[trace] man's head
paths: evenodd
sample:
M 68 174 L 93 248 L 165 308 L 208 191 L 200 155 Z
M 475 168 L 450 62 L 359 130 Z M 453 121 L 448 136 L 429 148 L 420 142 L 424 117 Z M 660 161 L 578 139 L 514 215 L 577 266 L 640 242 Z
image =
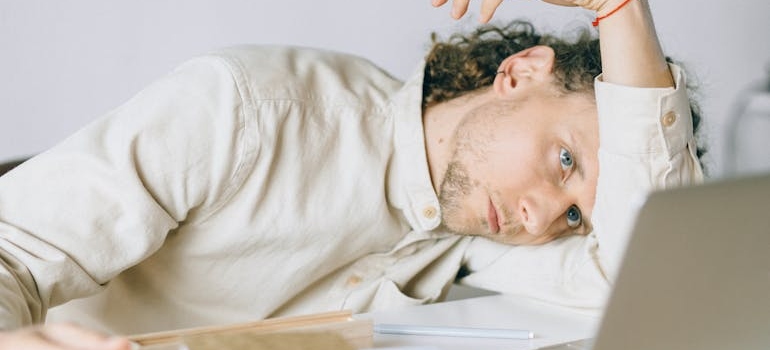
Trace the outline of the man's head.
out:
M 601 70 L 598 41 L 586 31 L 571 41 L 535 33 L 531 25 L 520 21 L 503 28 L 485 27 L 466 36 L 455 36 L 447 43 L 437 43 L 427 58 L 424 87 L 425 123 L 432 180 L 439 194 L 443 224 L 456 233 L 485 236 L 501 242 L 515 244 L 541 244 L 569 234 L 588 234 L 591 230 L 590 218 L 593 209 L 598 172 L 598 127 L 592 80 Z

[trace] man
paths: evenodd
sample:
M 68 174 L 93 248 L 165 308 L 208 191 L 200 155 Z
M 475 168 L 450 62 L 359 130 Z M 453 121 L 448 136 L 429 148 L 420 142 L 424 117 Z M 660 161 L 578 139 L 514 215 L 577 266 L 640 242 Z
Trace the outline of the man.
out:
M 128 334 L 339 309 L 366 310 L 439 301 L 460 270 L 463 283 L 578 307 L 600 307 L 615 271 L 632 214 L 630 196 L 651 189 L 684 184 L 701 179 L 683 74 L 665 63 L 645 0 L 609 1 L 585 5 L 605 18 L 599 23 L 603 73 L 593 91 L 562 73 L 559 42 L 533 42 L 503 57 L 488 84 L 470 90 L 430 83 L 439 77 L 435 62 L 403 84 L 362 59 L 341 54 L 307 49 L 236 47 L 191 60 L 103 118 L 0 178 L 0 321 L 9 331 L 0 335 L 0 348 L 68 348 L 127 349 L 126 340 L 67 325 L 27 326 L 44 320 L 48 308 L 70 302 L 52 310 L 48 321 L 74 320 L 90 329 Z M 494 10 L 494 1 L 484 1 L 485 15 Z M 463 1 L 456 1 L 455 17 L 463 13 Z M 435 51 L 433 58 L 449 57 L 449 52 Z

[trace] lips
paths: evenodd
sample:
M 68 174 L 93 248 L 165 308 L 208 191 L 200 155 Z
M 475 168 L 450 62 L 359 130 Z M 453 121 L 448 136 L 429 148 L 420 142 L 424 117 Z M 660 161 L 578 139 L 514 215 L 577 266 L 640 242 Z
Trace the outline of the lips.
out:
M 491 200 L 489 201 L 488 210 L 488 226 L 490 230 L 491 233 L 496 234 L 500 231 L 499 220 L 496 209 L 495 208 Z

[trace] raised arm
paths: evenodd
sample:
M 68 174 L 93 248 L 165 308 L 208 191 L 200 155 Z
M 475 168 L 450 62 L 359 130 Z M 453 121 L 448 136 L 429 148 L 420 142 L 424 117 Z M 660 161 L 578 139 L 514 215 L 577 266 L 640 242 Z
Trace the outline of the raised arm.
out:
M 650 11 L 646 0 L 610 0 L 603 6 L 597 9 L 597 13 L 602 61 L 603 81 L 621 85 L 641 87 L 671 87 L 675 85 L 656 33 Z

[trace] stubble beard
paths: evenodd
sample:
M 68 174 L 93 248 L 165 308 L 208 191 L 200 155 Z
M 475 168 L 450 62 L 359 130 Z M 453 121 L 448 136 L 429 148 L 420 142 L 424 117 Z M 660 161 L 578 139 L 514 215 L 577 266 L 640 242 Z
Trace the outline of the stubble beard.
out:
M 457 160 L 453 160 L 448 166 L 441 184 L 439 196 L 439 204 L 441 208 L 443 225 L 450 231 L 457 234 L 469 234 L 469 227 L 461 222 L 464 213 L 462 204 L 463 200 L 471 194 L 472 186 L 466 167 Z
M 470 236 L 484 236 L 500 243 L 509 244 L 521 244 L 521 242 L 513 240 L 519 231 L 523 230 L 523 225 L 519 223 L 511 226 L 506 230 L 506 234 L 501 233 L 497 235 L 489 236 L 485 233 L 478 230 L 488 226 L 486 218 L 471 218 L 467 217 L 468 213 L 464 211 L 463 204 L 466 199 L 472 194 L 474 187 L 474 183 L 468 174 L 467 169 L 459 160 L 453 160 L 448 166 L 443 179 L 438 198 L 442 216 L 442 224 L 445 229 L 454 234 Z M 498 215 L 508 216 L 502 207 Z M 478 226 L 472 226 L 475 222 Z
M 479 218 L 471 217 L 464 205 L 475 189 L 482 187 L 477 180 L 470 177 L 467 164 L 483 164 L 487 162 L 487 155 L 485 151 L 489 144 L 495 141 L 495 131 L 498 124 L 496 119 L 504 117 L 506 113 L 516 108 L 516 104 L 506 103 L 498 103 L 494 104 L 486 104 L 471 111 L 466 119 L 459 125 L 454 137 L 456 143 L 452 156 L 442 179 L 438 198 L 442 214 L 442 223 L 445 228 L 455 234 L 468 235 L 484 235 L 478 228 L 487 226 L 486 217 Z
M 443 177 L 439 193 L 439 203 L 442 214 L 442 223 L 445 228 L 453 233 L 463 235 L 470 235 L 479 234 L 473 225 L 475 219 L 467 217 L 469 215 L 464 205 L 474 190 L 479 184 L 470 177 L 468 168 L 465 164 L 481 164 L 486 161 L 486 156 L 482 150 L 492 135 L 490 125 L 479 130 L 477 125 L 469 125 L 467 121 L 459 127 L 454 136 L 456 143 L 454 151 Z M 477 116 L 481 114 L 477 111 L 473 111 Z

